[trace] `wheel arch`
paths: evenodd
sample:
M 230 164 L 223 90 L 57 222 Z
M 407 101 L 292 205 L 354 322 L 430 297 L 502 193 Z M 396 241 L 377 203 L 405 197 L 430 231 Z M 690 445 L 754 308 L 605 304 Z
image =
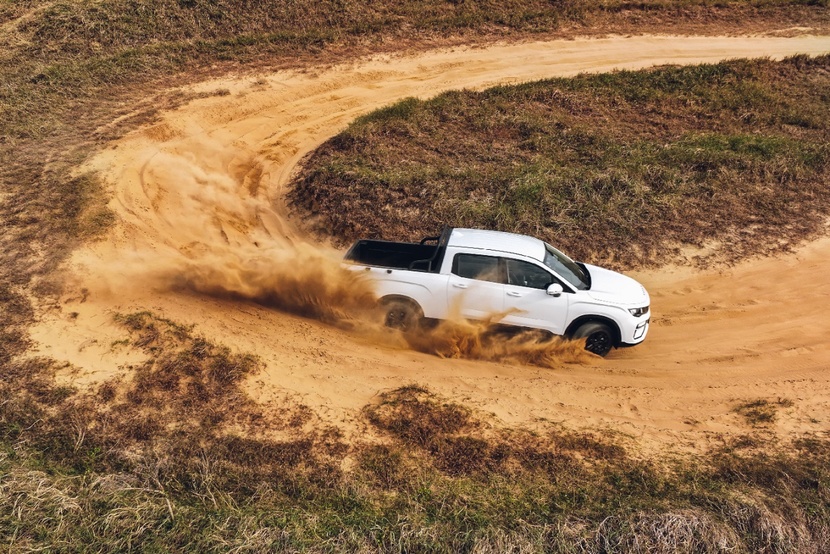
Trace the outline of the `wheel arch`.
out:
M 423 309 L 417 301 L 412 298 L 408 296 L 396 294 L 391 294 L 381 297 L 378 301 L 379 306 L 385 306 L 392 302 L 398 301 L 407 303 L 413 306 L 419 314 L 423 317 Z
M 571 338 L 578 328 L 587 323 L 591 323 L 593 322 L 605 324 L 609 327 L 613 335 L 613 342 L 615 347 L 619 347 L 622 343 L 622 338 L 620 329 L 618 325 L 614 320 L 607 317 L 596 315 L 584 315 L 575 319 L 567 328 L 565 332 L 566 337 Z

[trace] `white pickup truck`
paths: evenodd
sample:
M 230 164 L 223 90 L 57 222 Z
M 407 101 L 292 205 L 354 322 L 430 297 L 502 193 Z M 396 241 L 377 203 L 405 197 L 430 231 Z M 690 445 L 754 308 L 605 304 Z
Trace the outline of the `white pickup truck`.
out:
M 385 309 L 385 325 L 408 331 L 424 318 L 442 320 L 460 317 L 511 326 L 540 329 L 570 338 L 585 338 L 587 351 L 604 356 L 614 347 L 629 346 L 642 342 L 647 335 L 649 323 L 649 296 L 644 287 L 635 280 L 610 270 L 574 261 L 547 243 L 529 236 L 487 230 L 448 228 L 438 237 L 427 237 L 418 244 L 358 239 L 345 256 L 346 265 L 355 271 L 365 271 L 375 282 L 381 305 Z

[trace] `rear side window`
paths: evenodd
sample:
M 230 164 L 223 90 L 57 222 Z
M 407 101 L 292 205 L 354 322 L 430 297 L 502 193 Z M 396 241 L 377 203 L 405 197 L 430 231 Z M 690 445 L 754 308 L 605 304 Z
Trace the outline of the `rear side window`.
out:
M 461 277 L 471 279 L 500 283 L 504 283 L 504 279 L 500 267 L 499 258 L 495 257 L 485 256 L 470 254 L 459 254 L 454 257 L 453 264 L 452 273 Z

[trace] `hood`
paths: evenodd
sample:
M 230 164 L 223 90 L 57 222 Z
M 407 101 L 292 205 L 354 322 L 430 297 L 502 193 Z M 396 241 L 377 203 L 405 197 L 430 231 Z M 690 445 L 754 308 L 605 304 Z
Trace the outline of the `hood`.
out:
M 593 265 L 585 264 L 591 278 L 591 288 L 586 292 L 593 298 L 600 301 L 617 304 L 644 306 L 649 304 L 649 296 L 644 287 L 634 279 L 613 271 Z

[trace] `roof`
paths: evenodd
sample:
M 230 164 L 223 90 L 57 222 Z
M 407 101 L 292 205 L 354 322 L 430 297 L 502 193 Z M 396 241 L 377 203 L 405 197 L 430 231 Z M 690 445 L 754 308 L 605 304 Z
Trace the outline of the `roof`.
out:
M 449 241 L 447 246 L 489 250 L 523 255 L 540 261 L 544 261 L 545 251 L 545 243 L 539 239 L 524 235 L 495 231 L 475 229 L 453 228 Z

